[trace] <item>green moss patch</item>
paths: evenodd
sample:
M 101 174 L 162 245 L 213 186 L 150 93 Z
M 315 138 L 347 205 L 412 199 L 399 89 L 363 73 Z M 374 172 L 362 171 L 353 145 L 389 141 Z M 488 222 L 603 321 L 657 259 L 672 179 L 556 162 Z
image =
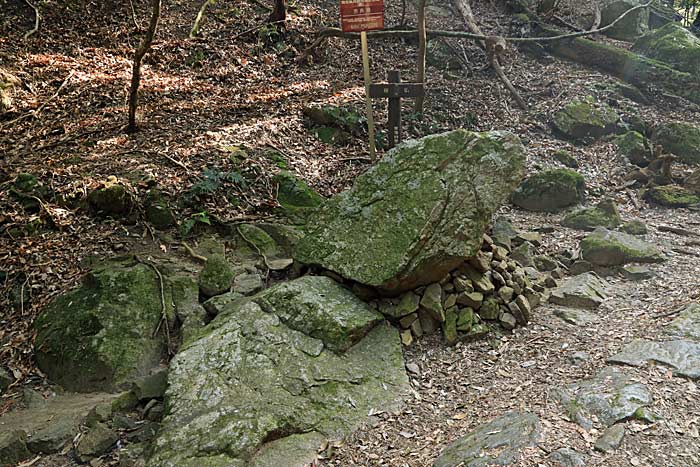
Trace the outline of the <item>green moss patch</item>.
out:
M 685 207 L 700 203 L 700 196 L 694 194 L 682 187 L 674 185 L 672 185 L 654 187 L 646 191 L 643 198 L 653 203 L 663 206 L 676 208 L 681 207 Z

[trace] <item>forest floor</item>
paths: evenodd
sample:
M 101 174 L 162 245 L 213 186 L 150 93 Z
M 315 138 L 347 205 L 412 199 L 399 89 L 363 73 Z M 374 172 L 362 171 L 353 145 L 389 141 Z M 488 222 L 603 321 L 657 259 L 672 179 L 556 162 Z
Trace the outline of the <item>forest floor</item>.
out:
M 0 66 L 16 74 L 24 84 L 14 92 L 15 108 L 0 121 L 0 333 L 0 361 L 25 385 L 41 385 L 44 379 L 33 363 L 31 322 L 54 296 L 77 284 L 90 258 L 124 252 L 135 243 L 154 243 L 166 251 L 177 246 L 177 232 L 154 232 L 141 222 L 131 225 L 91 218 L 86 212 L 46 203 L 38 217 L 46 226 L 26 235 L 9 234 L 34 223 L 5 189 L 20 172 L 32 172 L 58 195 L 68 198 L 80 196 L 110 176 L 128 182 L 137 192 L 154 181 L 175 202 L 197 183 L 205 170 L 236 171 L 249 181 L 247 190 L 229 184 L 190 203 L 177 204 L 181 222 L 199 211 L 224 222 L 272 218 L 276 202 L 271 176 L 284 165 L 326 196 L 338 193 L 369 167 L 366 141 L 357 137 L 344 147 L 325 145 L 308 132 L 300 109 L 310 104 L 333 103 L 364 109 L 360 46 L 356 41 L 330 39 L 308 65 L 295 62 L 320 26 L 337 25 L 337 1 L 315 0 L 296 5 L 283 38 L 262 26 L 268 13 L 258 1 L 220 2 L 210 8 L 198 39 L 186 39 L 199 6 L 191 2 L 166 2 L 155 44 L 145 61 L 139 110 L 140 132 L 128 136 L 124 131 L 131 56 L 138 40 L 127 4 L 108 1 L 87 7 L 81 2 L 44 2 L 39 32 L 25 41 L 21 36 L 33 26 L 32 10 L 21 0 L 0 0 Z M 521 466 L 548 465 L 547 453 L 566 445 L 591 454 L 595 435 L 570 421 L 550 390 L 591 376 L 605 366 L 605 360 L 633 338 L 656 335 L 671 318 L 664 314 L 699 298 L 700 248 L 684 237 L 658 231 L 662 224 L 698 230 L 700 215 L 684 209 L 671 210 L 635 203 L 626 192 L 616 190 L 626 172 L 610 139 L 579 147 L 554 137 L 549 127 L 550 114 L 578 96 L 592 95 L 615 106 L 619 104 L 611 91 L 617 80 L 599 72 L 546 56 L 536 58 L 512 48 L 504 58 L 504 68 L 531 109 L 520 111 L 486 65 L 481 51 L 474 43 L 455 41 L 450 44 L 464 56 L 462 70 L 429 69 L 425 119 L 414 118 L 410 101 L 404 100 L 406 131 L 413 138 L 458 127 L 479 130 L 505 129 L 517 133 L 527 146 L 529 170 L 557 165 L 552 155 L 560 148 L 573 152 L 587 181 L 589 204 L 609 195 L 617 201 L 624 220 L 641 219 L 651 229 L 647 239 L 660 246 L 670 260 L 651 267 L 656 277 L 640 283 L 611 277 L 611 298 L 602 305 L 597 323 L 582 327 L 562 323 L 546 305 L 537 310 L 532 324 L 505 337 L 447 348 L 437 337 L 427 337 L 406 351 L 407 362 L 419 364 L 421 375 L 413 377 L 414 397 L 400 414 L 390 415 L 345 441 L 323 465 L 428 467 L 448 443 L 481 423 L 514 408 L 532 411 L 542 419 L 544 442 L 525 454 Z M 660 423 L 631 423 L 621 448 L 609 454 L 593 453 L 589 465 L 611 466 L 686 467 L 700 464 L 700 391 L 693 381 L 674 377 L 661 365 L 628 370 L 651 388 Z M 501 211 L 523 230 L 548 225 L 555 229 L 544 236 L 541 253 L 554 253 L 575 247 L 582 234 L 560 227 L 561 214 L 531 214 L 506 205 Z M 383 80 L 388 69 L 400 70 L 407 81 L 414 77 L 416 45 L 406 41 L 371 41 L 371 64 L 373 80 Z M 685 102 L 658 94 L 650 107 L 627 102 L 650 124 L 672 120 L 697 121 L 698 115 Z M 509 16 L 493 2 L 474 2 L 475 13 L 486 33 L 508 31 Z M 428 17 L 429 28 L 463 30 L 463 26 L 446 1 Z M 397 26 L 401 17 L 401 1 L 386 4 L 386 25 Z M 572 21 L 582 18 L 574 0 L 562 2 L 562 14 Z M 149 7 L 144 0 L 134 1 L 140 24 L 146 25 Z M 11 407 L 19 392 L 11 392 L 0 399 L 0 414 Z M 247 158 L 241 162 L 230 159 L 231 147 L 246 146 Z M 385 103 L 375 101 L 375 116 L 381 128 L 386 119 Z M 591 356 L 585 363 L 572 363 L 570 356 L 584 350 Z M 67 465 L 68 460 L 44 460 L 34 466 Z M 408 24 L 415 17 L 409 1 Z M 676 165 L 677 176 L 689 168 Z

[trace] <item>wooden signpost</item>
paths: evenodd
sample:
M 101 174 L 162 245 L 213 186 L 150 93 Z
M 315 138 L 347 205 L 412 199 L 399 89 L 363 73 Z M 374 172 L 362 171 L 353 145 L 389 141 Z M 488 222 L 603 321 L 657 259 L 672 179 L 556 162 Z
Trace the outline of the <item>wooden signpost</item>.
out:
M 388 83 L 371 84 L 369 94 L 371 98 L 388 98 L 388 127 L 389 132 L 388 137 L 388 142 L 389 148 L 392 148 L 402 140 L 401 131 L 401 110 L 400 99 L 408 97 L 419 97 L 424 95 L 424 88 L 422 83 L 401 83 L 399 71 L 393 70 L 388 72 Z
M 371 82 L 369 66 L 368 46 L 367 41 L 366 31 L 381 29 L 384 27 L 384 9 L 383 0 L 340 0 L 341 5 L 341 27 L 344 32 L 360 32 L 361 36 L 362 54 L 366 100 L 367 115 L 369 135 L 369 141 L 370 157 L 373 161 L 376 157 L 374 127 L 370 94 L 370 86 Z

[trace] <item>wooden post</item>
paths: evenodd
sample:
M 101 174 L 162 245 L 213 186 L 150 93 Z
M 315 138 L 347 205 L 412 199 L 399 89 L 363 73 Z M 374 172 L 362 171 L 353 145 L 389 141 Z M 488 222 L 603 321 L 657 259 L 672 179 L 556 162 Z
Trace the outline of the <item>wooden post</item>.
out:
M 396 96 L 390 96 L 388 100 L 388 118 L 389 134 L 388 139 L 389 147 L 392 148 L 396 146 L 396 144 L 402 140 L 401 133 L 401 110 L 400 97 Z M 392 70 L 388 72 L 388 82 L 390 85 L 400 83 L 400 71 L 396 70 Z
M 375 133 L 373 117 L 372 104 L 369 90 L 371 82 L 369 64 L 368 48 L 366 31 L 361 31 L 361 42 L 364 77 L 366 103 L 366 107 L 368 126 L 370 159 L 374 161 L 376 159 L 375 138 Z
M 413 97 L 414 98 L 424 96 L 425 93 L 423 83 L 401 83 L 400 71 L 392 70 L 387 73 L 387 83 L 375 83 L 370 85 L 369 94 L 371 98 L 388 98 L 388 138 L 389 148 L 392 148 L 402 140 L 401 123 L 401 98 Z

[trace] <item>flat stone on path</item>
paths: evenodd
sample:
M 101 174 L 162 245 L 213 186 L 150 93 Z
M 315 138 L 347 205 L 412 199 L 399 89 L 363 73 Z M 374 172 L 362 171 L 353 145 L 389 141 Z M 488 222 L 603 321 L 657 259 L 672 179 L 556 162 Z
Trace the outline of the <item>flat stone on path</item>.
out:
M 609 358 L 607 362 L 624 364 L 632 366 L 640 366 L 648 362 L 657 362 L 671 367 L 675 375 L 687 377 L 693 379 L 700 379 L 700 344 L 683 340 L 678 340 L 662 342 L 657 342 L 640 339 L 636 339 L 623 348 L 621 352 Z
M 466 436 L 457 440 L 445 449 L 435 462 L 433 467 L 454 467 L 458 466 L 471 467 L 484 467 L 492 465 L 514 465 L 522 449 L 535 444 L 539 435 L 540 425 L 538 418 L 531 413 L 510 412 L 506 414 L 480 426 Z
M 652 400 L 651 393 L 645 385 L 633 379 L 618 368 L 612 367 L 606 367 L 593 377 L 570 385 L 563 389 L 557 389 L 556 394 L 571 418 L 584 428 L 591 429 L 596 418 L 606 427 L 633 416 L 639 409 L 650 404 Z
M 632 262 L 647 263 L 657 263 L 666 260 L 655 246 L 632 235 L 621 232 L 608 230 L 604 228 L 598 228 L 580 242 L 580 246 L 583 259 L 595 265 L 602 266 L 610 266 L 621 265 Z
M 583 308 L 594 309 L 601 305 L 607 297 L 605 290 L 608 286 L 607 282 L 594 273 L 590 272 L 572 277 L 560 286 L 552 290 L 549 302 L 559 305 L 574 308 Z
M 676 319 L 674 319 L 666 329 L 666 335 L 677 338 L 684 339 L 689 339 L 696 342 L 700 342 L 700 304 L 696 303 L 693 303 L 684 308 L 680 313 Z
M 561 467 L 584 467 L 586 464 L 587 456 L 571 448 L 565 447 L 552 452 L 548 457 L 548 460 L 556 463 L 554 465 Z
M 596 450 L 606 453 L 613 451 L 619 447 L 625 435 L 625 429 L 623 424 L 615 424 L 605 430 L 601 436 L 596 441 L 594 446 Z
M 578 326 L 584 326 L 592 323 L 598 320 L 597 316 L 592 313 L 582 310 L 571 308 L 558 308 L 553 311 L 555 315 L 567 323 Z

